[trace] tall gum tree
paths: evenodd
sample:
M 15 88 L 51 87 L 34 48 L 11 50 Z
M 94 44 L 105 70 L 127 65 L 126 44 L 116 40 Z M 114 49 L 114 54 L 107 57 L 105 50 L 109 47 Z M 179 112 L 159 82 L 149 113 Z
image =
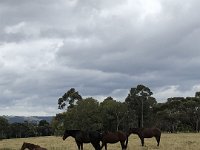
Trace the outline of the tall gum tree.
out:
M 64 109 L 67 105 L 68 107 L 66 108 L 73 108 L 77 101 L 78 101 L 82 100 L 82 96 L 77 92 L 79 91 L 77 91 L 73 88 L 72 88 L 65 93 L 64 94 L 63 96 L 58 99 L 58 108 L 60 109 Z
M 153 94 L 149 88 L 143 85 L 137 85 L 137 87 L 135 88 L 131 88 L 130 92 L 125 100 L 126 104 L 127 102 L 129 113 L 134 113 L 135 113 L 138 121 L 138 127 L 144 127 L 144 118 L 149 118 L 150 112 L 151 112 L 154 105 L 157 104 L 155 98 L 151 97 Z M 130 116 L 134 116 L 131 114 L 130 114 Z

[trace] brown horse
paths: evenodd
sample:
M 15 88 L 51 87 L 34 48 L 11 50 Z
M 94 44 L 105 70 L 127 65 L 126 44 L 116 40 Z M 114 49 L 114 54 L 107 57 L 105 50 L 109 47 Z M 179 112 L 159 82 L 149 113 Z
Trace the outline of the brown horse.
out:
M 105 150 L 107 150 L 107 143 L 109 143 L 113 144 L 119 142 L 120 142 L 122 149 L 123 150 L 125 150 L 127 148 L 128 140 L 128 135 L 125 133 L 121 131 L 116 131 L 118 132 L 106 132 L 102 134 L 102 143 L 101 150 L 105 145 Z
M 102 136 L 100 132 L 98 131 L 90 131 L 74 130 L 65 130 L 63 137 L 63 141 L 64 140 L 68 137 L 70 136 L 74 138 L 78 147 L 78 150 L 83 150 L 83 143 L 91 143 L 95 149 L 96 150 L 100 150 L 100 142 L 102 138 Z
M 40 145 L 31 144 L 33 143 L 28 143 L 24 142 L 21 148 L 21 150 L 23 150 L 27 148 L 30 150 L 48 150 L 45 148 L 38 146 Z
M 136 134 L 138 135 L 141 141 L 142 146 L 144 146 L 144 138 L 150 138 L 155 137 L 157 141 L 157 146 L 159 146 L 160 141 L 161 133 L 160 129 L 156 128 L 130 128 L 129 132 L 129 136 L 131 133 Z

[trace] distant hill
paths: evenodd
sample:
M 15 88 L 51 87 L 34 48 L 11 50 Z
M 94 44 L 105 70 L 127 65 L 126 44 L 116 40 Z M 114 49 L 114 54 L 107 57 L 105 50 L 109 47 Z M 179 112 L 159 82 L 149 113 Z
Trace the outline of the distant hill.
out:
M 39 121 L 44 120 L 45 120 L 50 123 L 52 120 L 54 116 L 28 116 L 30 117 L 24 116 L 2 116 L 7 119 L 9 123 L 24 123 L 22 122 L 27 121 L 31 123 L 39 123 Z

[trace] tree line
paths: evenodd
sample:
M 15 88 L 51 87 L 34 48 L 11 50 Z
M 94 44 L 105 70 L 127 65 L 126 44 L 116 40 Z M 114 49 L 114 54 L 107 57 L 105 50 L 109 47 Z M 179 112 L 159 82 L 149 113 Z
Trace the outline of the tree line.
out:
M 119 101 L 109 96 L 101 102 L 98 100 L 91 97 L 86 98 L 82 98 L 78 91 L 73 88 L 69 89 L 66 93 L 58 99 L 58 108 L 64 111 L 58 114 L 53 118 L 51 123 L 46 122 L 48 121 L 42 120 L 39 124 L 29 123 L 29 122 L 9 124 L 6 118 L 0 117 L 0 138 L 14 138 L 35 136 L 58 135 L 62 135 L 65 129 L 99 130 L 108 131 L 127 130 L 131 127 L 156 127 L 160 128 L 164 132 L 199 132 L 200 128 L 200 92 L 196 92 L 194 97 L 176 97 L 168 98 L 166 102 L 158 103 L 153 96 L 153 92 L 146 86 L 142 85 L 137 85 L 135 88 L 131 88 L 127 96 L 123 101 Z
M 41 120 L 38 124 L 36 123 L 31 123 L 27 121 L 25 121 L 22 123 L 16 123 L 18 122 L 13 123 L 9 123 L 8 120 L 3 117 L 0 117 L 0 139 L 17 138 L 35 137 L 38 136 L 46 136 L 53 135 L 53 131 L 51 127 L 50 123 L 49 123 L 45 120 Z
M 83 99 L 79 92 L 72 88 L 66 92 L 63 96 L 58 99 L 58 108 L 65 111 L 56 115 L 52 122 L 52 127 L 54 128 L 55 134 L 62 134 L 64 129 L 68 129 L 99 130 L 107 130 L 111 131 L 122 130 L 127 130 L 131 127 L 156 127 L 160 128 L 163 132 L 199 132 L 200 128 L 199 124 L 200 122 L 200 92 L 196 92 L 194 97 L 176 97 L 168 98 L 166 102 L 158 103 L 153 96 L 153 92 L 147 86 L 141 85 L 137 85 L 136 87 L 132 88 L 123 102 L 116 100 L 110 97 L 105 98 L 102 102 L 91 97 Z

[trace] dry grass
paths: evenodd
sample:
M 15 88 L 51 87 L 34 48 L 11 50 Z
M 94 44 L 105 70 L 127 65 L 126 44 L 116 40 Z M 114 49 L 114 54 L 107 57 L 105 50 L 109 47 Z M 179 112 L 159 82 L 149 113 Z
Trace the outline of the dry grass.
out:
M 128 150 L 155 150 L 159 149 L 160 150 L 196 150 L 200 149 L 200 134 L 196 133 L 180 133 L 178 134 L 162 134 L 161 140 L 160 147 L 157 147 L 155 138 L 147 139 L 145 139 L 145 145 L 146 146 L 142 147 L 139 139 L 136 135 L 131 135 L 129 139 Z M 9 139 L 0 141 L 0 150 L 19 150 L 23 142 L 28 142 L 40 145 L 40 146 L 45 147 L 49 150 L 77 150 L 77 147 L 73 138 L 67 138 L 64 142 L 61 137 L 58 137 L 50 136 L 48 137 L 43 137 L 29 138 Z M 120 150 L 120 144 L 118 143 L 116 144 L 109 144 L 108 147 L 109 150 Z M 87 150 L 91 150 L 95 149 L 90 145 L 92 144 L 84 144 L 84 149 Z

